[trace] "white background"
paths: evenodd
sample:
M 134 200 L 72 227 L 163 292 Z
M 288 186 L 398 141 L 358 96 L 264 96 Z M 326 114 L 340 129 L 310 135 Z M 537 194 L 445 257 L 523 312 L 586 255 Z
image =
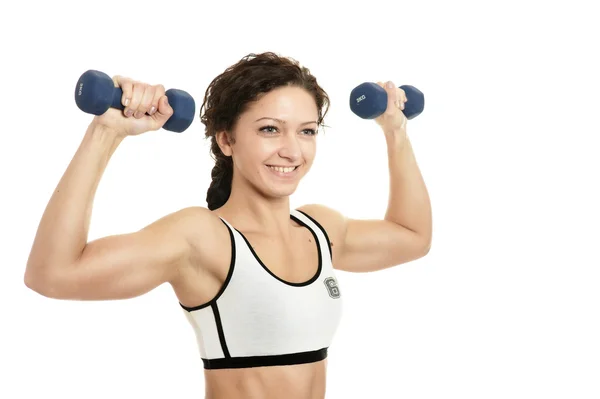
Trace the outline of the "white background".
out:
M 20 1 L 4 4 L 0 18 L 2 48 L 0 246 L 0 324 L 0 398 L 201 398 L 204 394 L 203 371 L 194 336 L 169 286 L 164 285 L 144 296 L 124 301 L 96 302 L 59 301 L 46 298 L 24 288 L 23 272 L 39 219 L 55 186 L 79 144 L 91 116 L 77 110 L 73 97 L 76 80 L 88 68 L 189 91 L 200 105 L 207 85 L 216 75 L 248 53 L 270 50 L 297 59 L 314 73 L 333 100 L 325 134 L 320 136 L 316 164 L 293 198 L 292 206 L 318 201 L 357 218 L 383 217 L 387 204 L 387 167 L 385 142 L 376 123 L 354 117 L 347 104 L 351 89 L 364 81 L 390 80 L 419 87 L 426 95 L 426 110 L 409 124 L 409 134 L 433 203 L 434 237 L 431 252 L 423 259 L 384 271 L 367 274 L 338 273 L 345 304 L 342 322 L 330 351 L 327 398 L 600 398 L 600 259 L 598 255 L 598 129 L 599 101 L 598 20 L 591 1 L 428 1 L 310 2 L 190 2 L 173 1 L 79 2 Z M 189 205 L 204 205 L 213 164 L 198 116 L 190 128 L 180 135 L 162 130 L 124 141 L 104 174 L 95 202 L 90 238 L 139 229 L 162 215 Z

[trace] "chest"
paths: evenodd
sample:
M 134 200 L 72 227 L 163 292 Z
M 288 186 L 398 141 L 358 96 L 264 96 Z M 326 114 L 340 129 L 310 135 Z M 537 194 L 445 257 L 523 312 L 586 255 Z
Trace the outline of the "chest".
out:
M 331 263 L 326 240 L 311 234 L 294 240 L 298 245 L 289 246 L 275 240 L 233 230 L 231 267 L 214 305 L 197 311 L 191 316 L 198 326 L 198 333 L 204 346 L 216 345 L 227 346 L 231 356 L 250 356 L 294 354 L 320 350 L 329 346 L 341 318 L 343 297 Z
M 219 300 L 222 325 L 230 331 L 238 331 L 243 333 L 230 338 L 230 345 L 240 348 L 274 348 L 289 352 L 322 348 L 328 346 L 340 321 L 342 310 L 342 298 L 340 288 L 332 268 L 326 263 L 321 263 L 316 273 L 308 280 L 297 284 L 281 281 L 255 264 L 248 262 L 249 257 L 245 257 L 236 263 L 236 269 L 227 289 Z
M 302 285 L 314 278 L 319 271 L 323 261 L 323 249 L 314 233 L 303 229 L 296 232 L 295 236 L 286 241 L 271 237 L 266 237 L 256 234 L 241 234 L 243 250 L 249 252 L 256 263 L 274 278 L 281 282 L 293 285 Z

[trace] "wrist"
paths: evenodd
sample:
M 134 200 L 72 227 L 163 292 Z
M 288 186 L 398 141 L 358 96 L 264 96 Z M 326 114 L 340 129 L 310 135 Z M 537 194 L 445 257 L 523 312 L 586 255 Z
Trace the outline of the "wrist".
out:
M 384 131 L 384 135 L 389 149 L 393 149 L 395 150 L 402 149 L 405 145 L 408 140 L 408 137 L 405 129 L 397 129 L 393 130 L 388 130 Z
M 84 139 L 84 141 L 93 146 L 98 146 L 106 150 L 109 156 L 113 153 L 126 136 L 119 133 L 113 129 L 97 123 L 93 122 L 88 126 Z
M 122 141 L 127 135 L 119 132 L 114 129 L 104 125 L 94 120 L 89 125 L 86 133 L 94 137 L 107 141 Z

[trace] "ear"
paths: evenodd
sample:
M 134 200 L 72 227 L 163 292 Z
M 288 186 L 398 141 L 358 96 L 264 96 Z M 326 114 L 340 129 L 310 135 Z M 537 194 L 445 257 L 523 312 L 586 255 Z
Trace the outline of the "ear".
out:
M 231 156 L 232 154 L 232 148 L 231 148 L 233 140 L 232 140 L 230 135 L 225 131 L 221 131 L 216 134 L 216 139 L 219 146 L 221 150 L 225 156 Z

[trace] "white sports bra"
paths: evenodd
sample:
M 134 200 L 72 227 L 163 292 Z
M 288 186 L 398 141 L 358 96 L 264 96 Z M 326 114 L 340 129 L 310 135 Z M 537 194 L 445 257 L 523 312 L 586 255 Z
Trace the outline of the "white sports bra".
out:
M 274 275 L 262 262 L 242 233 L 222 219 L 229 231 L 231 240 L 231 260 L 229 272 L 219 292 L 210 302 L 194 307 L 186 307 L 180 303 L 188 320 L 194 329 L 201 356 L 205 369 L 240 368 L 297 364 L 315 362 L 325 359 L 340 320 L 342 308 L 341 295 L 331 262 L 332 256 L 330 242 L 326 232 L 318 222 L 302 211 L 292 210 L 291 218 L 308 229 L 314 237 L 318 252 L 318 267 L 315 275 L 307 281 L 300 283 L 287 282 Z

